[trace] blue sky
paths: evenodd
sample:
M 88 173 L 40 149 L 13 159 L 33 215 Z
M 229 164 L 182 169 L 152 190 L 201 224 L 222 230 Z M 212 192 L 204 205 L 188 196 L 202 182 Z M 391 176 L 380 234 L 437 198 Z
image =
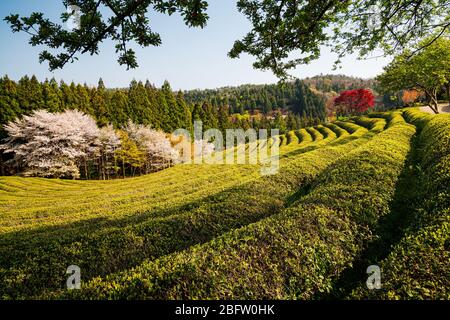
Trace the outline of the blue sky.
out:
M 145 81 L 147 79 L 159 86 L 167 79 L 175 89 L 211 88 L 248 83 L 274 83 L 278 79 L 269 71 L 264 72 L 252 68 L 253 58 L 244 54 L 240 59 L 231 59 L 226 56 L 236 39 L 240 39 L 250 28 L 250 24 L 242 14 L 236 10 L 236 0 L 209 0 L 208 12 L 210 19 L 205 29 L 188 28 L 178 16 L 170 16 L 152 14 L 152 28 L 162 36 L 162 46 L 142 48 L 134 46 L 138 58 L 139 68 L 130 70 L 118 65 L 113 43 L 108 41 L 102 43 L 100 54 L 95 56 L 85 55 L 79 57 L 79 61 L 68 65 L 62 70 L 49 72 L 47 64 L 39 64 L 38 55 L 42 48 L 29 46 L 27 34 L 19 33 L 12 33 L 3 18 L 12 12 L 27 15 L 34 11 L 44 12 L 47 17 L 57 20 L 65 9 L 61 0 L 16 0 L 12 1 L 1 1 L 0 6 L 0 74 L 6 74 L 11 78 L 16 80 L 26 74 L 30 75 L 34 74 L 41 80 L 53 77 L 69 82 L 96 84 L 101 76 L 107 87 L 126 87 L 132 79 Z M 375 76 L 382 71 L 382 67 L 388 63 L 389 59 L 381 58 L 356 61 L 355 55 L 344 58 L 341 70 L 333 71 L 332 66 L 336 57 L 325 48 L 320 59 L 306 66 L 301 66 L 291 73 L 295 76 L 301 78 L 324 73 L 341 73 L 366 78 Z

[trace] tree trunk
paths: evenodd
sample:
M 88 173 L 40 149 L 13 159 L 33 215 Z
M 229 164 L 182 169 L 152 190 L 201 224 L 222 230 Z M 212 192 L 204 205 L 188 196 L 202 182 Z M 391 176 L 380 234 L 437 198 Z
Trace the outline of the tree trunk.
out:
M 99 160 L 98 158 L 97 160 L 96 163 L 97 161 L 98 180 L 102 180 L 102 170 L 101 165 L 102 161 L 102 157 L 101 155 Z
M 109 180 L 110 178 L 109 170 L 106 170 L 106 179 Z M 108 162 L 108 158 L 106 153 L 105 158 L 105 166 L 107 166 Z
M 0 175 L 3 176 L 5 175 L 4 165 L 3 162 L 3 158 L 2 160 L 3 153 L 0 153 Z
M 88 173 L 87 165 L 87 161 L 85 157 L 84 159 L 84 163 L 85 177 L 86 180 L 89 180 Z
M 119 168 L 117 166 L 117 158 L 115 154 L 114 155 L 114 165 L 115 177 L 117 178 L 119 177 L 118 172 L 119 172 Z
M 101 170 L 102 180 L 105 180 L 106 179 L 105 174 L 105 163 L 103 155 L 101 157 Z
M 435 92 L 431 93 L 430 91 L 426 90 L 425 91 L 426 96 L 428 96 L 428 104 L 429 106 L 435 114 L 439 114 L 437 97 Z
M 429 106 L 435 114 L 439 114 L 438 105 L 439 104 L 435 101 L 431 101 L 429 104 Z

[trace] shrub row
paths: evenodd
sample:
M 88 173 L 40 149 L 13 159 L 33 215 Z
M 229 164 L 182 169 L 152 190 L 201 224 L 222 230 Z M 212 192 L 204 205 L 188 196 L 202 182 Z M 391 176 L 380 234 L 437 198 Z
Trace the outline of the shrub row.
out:
M 311 127 L 306 129 L 313 139 L 313 141 L 317 142 L 325 138 L 323 136 L 316 128 L 313 127 Z
M 405 117 L 423 129 L 419 137 L 420 165 L 422 173 L 418 183 L 422 186 L 422 193 L 418 202 L 423 204 L 413 212 L 412 223 L 408 226 L 402 239 L 393 248 L 387 257 L 380 264 L 382 272 L 382 290 L 372 292 L 360 287 L 353 293 L 352 298 L 413 299 L 450 299 L 450 146 L 450 115 L 431 116 L 416 109 L 405 110 Z
M 290 131 L 285 134 L 286 138 L 286 145 L 288 145 L 292 142 L 293 138 L 293 133 Z
M 356 131 L 361 130 L 361 126 L 358 125 L 354 123 L 350 122 L 336 121 L 334 123 L 351 134 L 355 133 Z M 366 129 L 365 129 L 366 131 L 368 130 Z
M 279 141 L 279 146 L 285 145 L 286 144 L 285 141 L 285 136 L 281 135 L 279 136 L 278 136 L 280 143 Z
M 337 134 L 334 131 L 327 127 L 322 125 L 318 125 L 318 126 L 314 128 L 322 135 L 322 139 L 328 139 L 333 138 L 333 139 L 337 138 Z
M 329 128 L 331 130 L 336 134 L 338 138 L 349 135 L 349 133 L 347 131 L 333 123 L 329 123 L 331 124 L 325 124 L 325 126 Z
M 359 117 L 355 119 L 355 123 L 360 125 L 372 131 L 379 132 L 380 132 L 384 130 L 386 125 L 386 121 L 382 118 L 383 119 L 378 118 L 360 117 Z M 387 119 L 390 120 L 392 119 Z
M 405 119 L 404 119 L 402 110 L 398 110 L 390 112 L 382 113 L 375 112 L 368 115 L 368 117 L 373 118 L 383 118 L 387 120 L 388 122 L 388 127 L 394 125 L 398 123 L 405 123 Z
M 321 149 L 304 154 L 300 154 L 331 142 L 336 138 L 332 131 L 323 129 L 329 137 L 315 144 L 310 144 L 302 152 L 300 144 L 284 161 L 279 174 L 254 181 L 220 192 L 200 201 L 174 207 L 159 213 L 149 212 L 138 219 L 126 218 L 108 221 L 104 224 L 85 225 L 81 226 L 77 223 L 36 233 L 12 234 L 1 238 L 0 260 L 2 284 L 0 289 L 4 298 L 18 298 L 36 296 L 44 292 L 63 287 L 66 279 L 65 270 L 68 265 L 75 264 L 82 268 L 84 279 L 107 274 L 135 266 L 147 258 L 153 259 L 172 252 L 182 250 L 192 245 L 204 242 L 231 229 L 240 227 L 280 211 L 299 186 L 306 186 L 328 165 L 357 145 L 364 143 L 370 136 L 364 137 L 346 146 L 343 140 L 341 148 Z M 360 138 L 364 131 L 360 131 L 356 136 Z M 22 246 L 22 252 L 13 249 Z
M 314 167 L 325 159 L 335 158 L 336 154 L 346 154 L 326 169 L 312 185 L 311 193 L 291 202 L 291 206 L 281 213 L 225 234 L 205 244 L 192 247 L 188 250 L 165 256 L 153 261 L 148 261 L 136 268 L 104 278 L 92 279 L 81 291 L 69 293 L 66 297 L 74 298 L 181 299 L 273 299 L 312 298 L 318 293 L 330 291 L 333 278 L 349 265 L 371 237 L 370 229 L 377 223 L 378 219 L 389 211 L 389 204 L 395 190 L 395 185 L 410 147 L 410 140 L 415 131 L 413 125 L 399 124 L 378 135 L 365 145 L 360 140 L 325 148 L 309 153 L 309 163 Z M 273 181 L 276 185 L 282 181 Z
M 404 110 L 404 116 L 406 120 L 410 123 L 412 123 L 418 127 L 420 129 L 422 129 L 424 125 L 426 125 L 428 122 L 433 116 L 433 115 L 426 113 L 422 111 L 418 108 L 408 108 Z
M 298 129 L 300 130 L 295 131 L 295 133 L 298 139 L 299 143 L 308 143 L 313 141 L 312 137 L 311 136 L 307 131 L 308 130 L 302 129 Z

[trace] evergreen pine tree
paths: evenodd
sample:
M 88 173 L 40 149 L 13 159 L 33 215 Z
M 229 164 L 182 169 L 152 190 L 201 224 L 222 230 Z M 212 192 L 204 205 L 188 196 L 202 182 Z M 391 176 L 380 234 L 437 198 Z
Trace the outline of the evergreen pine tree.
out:
M 284 134 L 286 131 L 286 123 L 283 117 L 282 116 L 281 112 L 277 111 L 275 114 L 275 116 L 272 127 L 275 129 L 279 129 L 280 133 L 280 134 Z
M 72 86 L 68 86 L 64 81 L 60 81 L 60 88 L 62 99 L 62 107 L 64 110 L 71 109 L 76 109 L 78 108 L 78 104 L 75 97 L 75 93 L 72 89 Z
M 228 109 L 229 109 L 227 105 L 222 105 L 224 106 L 219 107 L 218 118 L 218 124 L 219 130 L 221 130 L 225 135 L 225 130 L 231 127 L 231 122 L 230 122 Z
M 169 113 L 169 109 L 164 92 L 160 90 L 156 90 L 156 107 L 157 119 L 159 127 L 157 127 L 161 129 L 164 131 L 169 131 L 170 121 L 170 119 L 168 115 Z
M 289 131 L 295 130 L 297 129 L 297 125 L 295 117 L 292 113 L 289 113 L 286 120 L 286 129 Z
M 120 90 L 116 90 L 113 94 L 110 100 L 109 109 L 109 121 L 116 129 L 123 127 L 127 124 L 128 120 L 127 109 L 128 111 L 128 99 L 127 94 Z
M 197 103 L 193 105 L 192 112 L 192 123 L 194 123 L 196 121 L 203 121 L 204 116 L 203 113 L 203 109 L 200 104 Z
M 187 105 L 184 99 L 183 93 L 180 91 L 178 91 L 176 99 L 177 103 L 178 117 L 179 121 L 178 124 L 179 126 L 175 129 L 182 128 L 183 128 L 187 130 L 192 131 L 193 127 L 192 126 L 192 117 L 190 109 Z
M 86 114 L 88 114 L 94 116 L 94 114 L 90 101 L 89 89 L 86 84 L 82 85 L 78 84 L 75 89 L 75 93 L 77 104 L 77 109 Z
M 166 80 L 162 86 L 161 90 L 164 95 L 165 100 L 166 104 L 166 109 L 161 110 L 166 113 L 163 115 L 164 119 L 164 131 L 171 132 L 177 129 L 182 127 L 183 123 L 182 124 L 182 119 L 184 116 L 183 108 L 179 106 L 171 88 L 170 83 Z
M 216 112 L 214 108 L 207 102 L 206 102 L 202 105 L 203 113 L 203 119 L 202 117 L 203 125 L 203 129 L 206 130 L 213 128 L 216 129 L 218 128 L 218 117 Z
M 100 77 L 97 88 L 93 88 L 91 91 L 91 103 L 94 114 L 95 117 L 99 126 L 105 126 L 108 122 L 107 116 L 106 99 L 105 86 L 102 79 Z
M 45 108 L 46 109 L 51 112 L 59 112 L 63 110 L 61 94 L 59 87 L 55 79 L 53 77 L 49 82 L 47 78 L 42 86 L 43 99 Z
M 2 138 L 2 126 L 8 122 L 13 120 L 17 117 L 22 114 L 19 103 L 17 97 L 17 86 L 15 82 L 11 80 L 6 76 L 0 79 L 0 138 Z
M 128 101 L 129 115 L 132 121 L 139 124 L 143 124 L 148 125 L 154 128 L 161 128 L 161 124 L 160 119 L 158 116 L 158 111 L 150 102 L 149 96 L 146 89 L 141 81 L 137 82 L 136 80 L 132 80 L 128 93 Z

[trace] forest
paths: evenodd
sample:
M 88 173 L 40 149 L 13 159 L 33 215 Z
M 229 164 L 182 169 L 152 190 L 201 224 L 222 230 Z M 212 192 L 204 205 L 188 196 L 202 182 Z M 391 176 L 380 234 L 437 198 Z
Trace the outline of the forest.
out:
M 326 116 L 325 112 L 324 101 L 299 80 L 284 86 L 274 85 L 230 88 L 231 94 L 213 94 L 214 90 L 209 95 L 208 90 L 198 91 L 173 92 L 168 81 L 165 81 L 161 88 L 157 88 L 147 80 L 145 83 L 133 80 L 128 88 L 109 89 L 101 78 L 95 87 L 84 84 L 58 82 L 52 79 L 41 82 L 34 76 L 25 76 L 16 82 L 4 75 L 0 80 L 0 126 L 23 115 L 29 114 L 33 111 L 43 109 L 53 113 L 68 110 L 78 110 L 95 118 L 99 127 L 110 123 L 115 128 L 119 128 L 127 124 L 128 120 L 170 133 L 179 128 L 191 129 L 193 121 L 201 120 L 206 128 L 217 128 L 221 130 L 240 126 L 258 128 L 279 127 L 279 122 L 289 113 L 293 119 L 287 119 L 289 128 L 294 129 L 324 121 Z M 249 111 L 259 111 L 259 117 L 246 117 Z M 277 112 L 281 112 L 284 117 L 278 117 L 274 124 Z

